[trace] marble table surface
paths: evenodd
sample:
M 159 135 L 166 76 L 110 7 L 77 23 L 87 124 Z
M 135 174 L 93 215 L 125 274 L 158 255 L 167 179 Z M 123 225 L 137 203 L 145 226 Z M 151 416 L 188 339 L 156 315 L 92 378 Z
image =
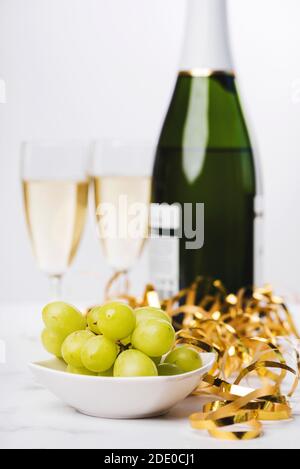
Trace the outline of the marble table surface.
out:
M 47 390 L 35 382 L 27 366 L 29 362 L 47 358 L 39 342 L 39 336 L 42 326 L 40 316 L 41 305 L 18 304 L 1 304 L 0 309 L 0 449 L 24 448 L 29 449 L 58 448 L 69 449 L 88 449 L 103 448 L 112 450 L 116 448 L 125 449 L 141 448 L 154 449 L 208 449 L 275 448 L 300 448 L 300 415 L 299 408 L 300 394 L 295 396 L 294 405 L 295 415 L 292 421 L 265 424 L 265 435 L 257 440 L 246 442 L 223 442 L 210 438 L 206 432 L 192 430 L 189 425 L 188 417 L 191 413 L 200 410 L 202 402 L 200 397 L 190 397 L 178 405 L 165 416 L 153 419 L 139 420 L 113 420 L 97 419 L 85 416 L 66 406 Z M 300 307 L 293 308 L 296 321 L 300 327 Z

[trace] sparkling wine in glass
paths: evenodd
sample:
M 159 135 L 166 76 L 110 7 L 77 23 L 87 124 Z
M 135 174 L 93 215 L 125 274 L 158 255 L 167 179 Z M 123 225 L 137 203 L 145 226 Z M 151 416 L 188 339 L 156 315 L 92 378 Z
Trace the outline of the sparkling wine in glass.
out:
M 50 278 L 52 286 L 52 293 L 53 299 L 59 299 L 61 295 L 61 286 L 62 278 L 71 264 L 77 252 L 85 224 L 89 189 L 88 162 L 90 146 L 86 143 L 48 142 L 27 142 L 22 145 L 22 178 L 24 202 L 26 219 L 34 253 L 40 270 Z
M 106 141 L 94 143 L 92 172 L 98 237 L 101 241 L 105 258 L 115 274 L 123 273 L 125 278 L 137 261 L 141 254 L 145 243 L 148 237 L 151 193 L 151 174 L 154 157 L 154 149 L 149 145 L 116 141 Z

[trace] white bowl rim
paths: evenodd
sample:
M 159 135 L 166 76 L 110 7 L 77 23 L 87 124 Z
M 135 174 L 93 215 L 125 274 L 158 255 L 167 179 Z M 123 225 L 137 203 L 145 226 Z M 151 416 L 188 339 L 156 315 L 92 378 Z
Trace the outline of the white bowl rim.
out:
M 29 363 L 28 366 L 31 370 L 40 370 L 45 371 L 52 374 L 62 374 L 66 375 L 71 378 L 88 381 L 95 381 L 99 382 L 104 381 L 108 383 L 115 383 L 119 381 L 126 382 L 151 382 L 159 380 L 160 381 L 175 381 L 179 379 L 186 379 L 195 375 L 207 372 L 211 369 L 216 360 L 217 356 L 215 353 L 205 353 L 199 352 L 200 355 L 210 356 L 208 363 L 197 369 L 190 372 L 175 375 L 167 376 L 150 376 L 128 377 L 117 377 L 95 376 L 84 375 L 74 374 L 69 373 L 63 370 L 58 370 L 44 366 L 48 363 L 53 362 L 56 358 L 45 360 L 38 362 Z M 62 359 L 56 359 L 62 362 Z

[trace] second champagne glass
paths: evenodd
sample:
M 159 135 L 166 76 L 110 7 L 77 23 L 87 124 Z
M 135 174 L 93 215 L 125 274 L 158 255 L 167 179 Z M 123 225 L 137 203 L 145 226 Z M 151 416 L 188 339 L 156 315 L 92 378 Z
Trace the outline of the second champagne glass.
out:
M 128 274 L 139 258 L 148 235 L 151 192 L 151 176 L 154 157 L 154 150 L 151 145 L 139 143 L 130 143 L 113 140 L 94 143 L 92 171 L 98 236 L 102 243 L 104 254 L 109 265 L 116 275 L 123 274 L 126 280 Z

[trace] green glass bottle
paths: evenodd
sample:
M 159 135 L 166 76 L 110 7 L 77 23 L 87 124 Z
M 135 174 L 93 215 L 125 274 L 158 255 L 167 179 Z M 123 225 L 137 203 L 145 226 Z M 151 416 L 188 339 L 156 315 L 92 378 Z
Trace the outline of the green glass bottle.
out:
M 185 232 L 177 239 L 171 226 L 167 236 L 162 229 L 163 239 L 152 239 L 150 253 L 152 278 L 163 297 L 187 286 L 199 275 L 221 280 L 230 291 L 237 291 L 240 287 L 254 284 L 255 232 L 257 181 L 253 153 L 238 94 L 230 56 L 226 17 L 226 5 L 224 0 L 189 0 L 188 24 L 182 63 L 172 99 L 159 140 L 153 176 L 153 204 L 179 204 L 184 212 L 184 204 L 192 204 L 193 219 L 189 220 L 195 231 L 202 229 L 195 216 L 197 204 L 204 203 L 204 247 L 188 248 Z

